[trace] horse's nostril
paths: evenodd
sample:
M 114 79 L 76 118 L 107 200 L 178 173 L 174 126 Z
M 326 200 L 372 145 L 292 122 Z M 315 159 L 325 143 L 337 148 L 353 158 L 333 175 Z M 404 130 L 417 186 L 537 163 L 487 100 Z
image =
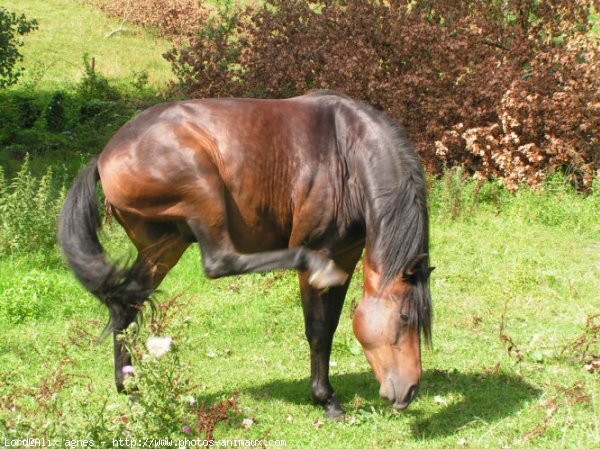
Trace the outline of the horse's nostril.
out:
M 419 384 L 414 384 L 416 385 L 411 386 L 405 397 L 404 402 L 409 403 L 413 401 L 416 397 L 418 393 L 419 389 Z

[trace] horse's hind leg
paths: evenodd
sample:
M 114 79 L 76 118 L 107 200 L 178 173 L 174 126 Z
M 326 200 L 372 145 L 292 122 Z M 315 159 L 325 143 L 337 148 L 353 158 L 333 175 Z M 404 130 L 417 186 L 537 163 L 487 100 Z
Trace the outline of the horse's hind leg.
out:
M 344 412 L 331 384 L 329 378 L 329 366 L 333 337 L 338 324 L 346 293 L 351 279 L 348 279 L 344 285 L 333 287 L 324 292 L 316 289 L 310 285 L 308 273 L 302 271 L 299 275 L 304 316 L 306 336 L 310 347 L 311 369 L 311 383 L 312 397 L 314 402 L 323 406 L 327 418 L 335 419 L 341 417 Z M 336 258 L 336 263 L 349 274 L 353 272 L 362 251 L 362 246 L 346 253 L 343 258 Z
M 189 240 L 180 234 L 176 226 L 169 224 L 148 222 L 132 215 L 115 210 L 115 216 L 121 224 L 138 250 L 138 256 L 135 263 L 143 273 L 143 276 L 148 276 L 153 290 L 157 288 L 168 272 L 179 260 L 181 256 L 190 244 Z M 115 377 L 117 390 L 121 392 L 124 388 L 124 381 L 126 374 L 122 371 L 125 366 L 131 365 L 131 357 L 119 338 L 120 334 L 136 319 L 139 309 L 135 307 L 120 311 L 123 315 L 118 318 L 112 315 L 116 312 L 111 311 L 111 318 L 114 324 L 119 323 L 113 330 Z

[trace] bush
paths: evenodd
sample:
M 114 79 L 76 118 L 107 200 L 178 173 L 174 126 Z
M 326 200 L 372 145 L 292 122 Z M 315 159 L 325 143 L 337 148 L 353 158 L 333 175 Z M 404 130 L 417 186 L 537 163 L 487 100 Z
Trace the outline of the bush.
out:
M 98 127 L 106 124 L 106 122 L 110 115 L 115 113 L 116 106 L 115 102 L 92 99 L 82 104 L 79 111 L 80 119 L 80 123 L 87 123 L 93 126 Z
M 51 157 L 53 161 L 66 163 L 73 173 L 79 168 L 79 157 L 91 153 L 99 152 L 114 133 L 127 121 L 140 110 L 158 101 L 146 87 L 146 76 L 143 71 L 135 75 L 135 88 L 139 96 L 133 96 L 133 89 L 126 86 L 117 87 L 95 68 L 91 57 L 84 56 L 82 69 L 83 75 L 79 83 L 59 91 L 32 91 L 25 88 L 17 89 L 8 89 L 0 92 L 0 156 L 0 161 L 7 175 L 12 178 L 19 171 L 20 163 L 26 152 L 33 156 L 32 170 L 36 174 L 43 174 L 45 167 L 35 156 L 43 153 Z
M 147 70 L 142 70 L 140 71 L 134 71 L 131 82 L 132 87 L 134 88 L 138 95 L 142 95 L 148 87 L 149 81 L 149 74 Z
M 414 2 L 406 0 L 383 2 L 367 0 L 341 1 L 267 0 L 265 5 L 216 16 L 188 46 L 180 46 L 166 55 L 188 96 L 254 96 L 285 97 L 316 89 L 333 87 L 386 111 L 405 126 L 431 172 L 442 174 L 444 167 L 462 166 L 467 174 L 483 179 L 498 178 L 512 191 L 522 184 L 539 185 L 549 172 L 564 171 L 578 187 L 590 189 L 594 171 L 600 169 L 600 144 L 597 131 L 600 127 L 600 55 L 596 38 L 589 35 L 590 2 L 567 0 L 548 2 L 529 0 L 491 2 L 487 0 Z
M 103 75 L 97 72 L 95 68 L 95 60 L 92 56 L 91 60 L 88 54 L 83 55 L 84 76 L 77 87 L 77 91 L 80 98 L 85 101 L 94 100 L 114 101 L 119 99 L 120 96 L 118 92 Z
M 66 99 L 64 92 L 56 92 L 52 97 L 46 109 L 45 117 L 46 119 L 46 125 L 47 129 L 53 132 L 62 132 L 65 128 L 67 124 L 67 120 L 64 103 Z
M 100 9 L 109 15 L 118 17 L 135 24 L 156 29 L 160 35 L 172 38 L 179 42 L 185 41 L 189 37 L 194 36 L 201 30 L 203 23 L 207 18 L 209 11 L 203 6 L 203 2 L 198 0 L 150 0 L 127 2 L 119 0 L 87 0 L 87 2 Z
M 244 41 L 240 39 L 238 28 L 241 12 L 231 8 L 227 3 L 217 13 L 208 20 L 198 35 L 192 41 L 192 46 L 179 50 L 175 48 L 164 55 L 167 60 L 171 62 L 173 70 L 180 81 L 181 86 L 188 95 L 207 96 L 226 96 L 233 95 L 244 96 L 248 95 L 261 96 L 267 96 L 266 91 L 257 89 L 251 90 L 250 84 L 242 80 L 242 76 L 240 60 Z
M 28 129 L 33 127 L 41 114 L 41 108 L 36 103 L 34 99 L 28 96 L 20 95 L 16 95 L 13 100 L 17 110 L 18 117 L 17 126 Z
M 23 45 L 21 37 L 36 29 L 38 22 L 34 19 L 28 20 L 22 13 L 20 16 L 0 6 L 0 89 L 11 85 L 17 82 L 22 70 L 16 66 L 23 58 L 17 48 Z

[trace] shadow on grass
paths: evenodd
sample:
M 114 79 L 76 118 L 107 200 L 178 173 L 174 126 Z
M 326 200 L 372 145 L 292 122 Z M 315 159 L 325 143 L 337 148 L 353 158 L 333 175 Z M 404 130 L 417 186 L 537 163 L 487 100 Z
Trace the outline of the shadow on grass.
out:
M 436 402 L 435 410 L 424 409 L 413 406 L 401 413 L 412 417 L 412 430 L 415 437 L 422 438 L 433 438 L 452 434 L 462 427 L 473 422 L 491 423 L 516 413 L 530 400 L 539 396 L 540 391 L 517 376 L 504 373 L 463 373 L 456 371 L 431 370 L 424 373 L 417 401 Z M 379 386 L 372 372 L 367 372 L 343 374 L 332 377 L 332 382 L 341 400 L 348 401 L 356 395 L 371 403 L 376 407 L 389 409 L 390 405 L 384 405 L 378 394 Z M 307 404 L 310 400 L 310 379 L 306 378 L 299 380 L 278 380 L 254 387 L 241 390 L 257 398 L 273 398 L 296 404 Z M 450 395 L 459 396 L 461 399 L 440 409 L 434 397 L 444 398 Z M 351 415 L 350 405 L 346 402 L 345 407 Z
M 524 407 L 525 403 L 539 396 L 541 391 L 517 376 L 505 373 L 463 373 L 456 371 L 431 370 L 424 375 L 421 392 L 421 396 L 432 399 L 436 396 L 444 397 L 451 394 L 461 395 L 462 399 L 445 407 L 437 412 L 427 412 L 419 410 L 408 411 L 415 418 L 411 429 L 416 437 L 426 438 L 449 435 L 466 425 L 474 422 L 491 423 L 516 413 Z

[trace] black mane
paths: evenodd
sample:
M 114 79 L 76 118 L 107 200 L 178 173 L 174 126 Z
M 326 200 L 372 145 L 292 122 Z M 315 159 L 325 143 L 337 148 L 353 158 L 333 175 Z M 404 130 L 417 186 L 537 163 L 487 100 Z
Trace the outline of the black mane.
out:
M 367 229 L 376 230 L 372 242 L 374 250 L 375 261 L 383 270 L 384 284 L 400 276 L 408 277 L 406 271 L 411 266 L 415 272 L 410 277 L 410 281 L 413 285 L 411 292 L 412 305 L 409 320 L 411 324 L 421 330 L 427 342 L 431 339 L 432 308 L 429 286 L 429 225 L 427 205 L 427 187 L 422 165 L 414 148 L 400 127 L 394 123 L 382 112 L 371 110 L 372 114 L 383 124 L 383 128 L 387 130 L 387 138 L 390 151 L 381 151 L 371 157 L 373 168 L 376 171 Z
M 425 340 L 429 342 L 431 337 L 432 308 L 429 286 L 429 228 L 427 204 L 427 188 L 422 164 L 413 146 L 408 139 L 401 127 L 384 113 L 334 91 L 316 91 L 310 93 L 311 96 L 334 96 L 344 102 L 351 102 L 350 106 L 360 115 L 367 117 L 366 128 L 370 128 L 368 141 L 362 145 L 362 184 L 366 206 L 365 217 L 367 232 L 367 246 L 371 251 L 370 256 L 382 271 L 384 285 L 401 276 L 405 276 L 408 266 L 413 270 L 409 280 L 413 285 L 409 299 L 412 303 L 409 319 L 411 324 L 422 332 Z

